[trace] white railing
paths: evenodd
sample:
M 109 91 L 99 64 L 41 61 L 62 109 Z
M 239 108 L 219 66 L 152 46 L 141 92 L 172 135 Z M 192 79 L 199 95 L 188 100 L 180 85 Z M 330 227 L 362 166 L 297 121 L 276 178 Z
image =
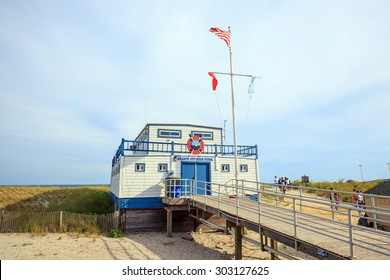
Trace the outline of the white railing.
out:
M 279 189 L 279 185 L 240 180 L 221 184 L 185 179 L 167 179 L 166 196 L 173 198 L 186 197 L 201 202 L 206 205 L 212 205 L 222 211 L 229 209 L 229 213 L 245 219 L 245 214 L 257 217 L 256 223 L 261 224 L 263 219 L 267 218 L 292 227 L 292 236 L 297 237 L 299 228 L 349 245 L 349 256 L 354 258 L 354 249 L 358 247 L 390 257 L 390 232 L 379 230 L 385 227 L 390 227 L 390 209 L 375 206 L 375 199 L 380 198 L 390 199 L 390 197 L 368 194 L 364 194 L 366 200 L 370 200 L 370 205 L 359 209 L 354 203 L 340 201 L 338 205 L 332 200 L 326 198 L 329 191 L 299 186 L 289 186 L 285 194 Z M 338 227 L 342 234 L 321 228 L 321 222 L 326 222 Z M 358 226 L 358 219 L 362 218 L 364 212 L 370 216 L 366 218 L 371 227 Z M 361 235 L 366 233 L 373 236 L 371 241 L 367 243 L 362 242 Z M 377 238 L 381 238 L 387 240 L 387 247 L 381 242 L 374 243 Z M 352 195 L 354 193 L 332 190 L 337 193 Z M 314 190 L 318 195 L 311 194 Z

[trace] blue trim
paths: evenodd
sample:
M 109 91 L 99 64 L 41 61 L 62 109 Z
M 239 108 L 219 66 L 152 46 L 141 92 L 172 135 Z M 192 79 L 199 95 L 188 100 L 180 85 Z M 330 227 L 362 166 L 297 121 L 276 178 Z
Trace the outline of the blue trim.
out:
M 211 188 L 210 184 L 203 182 L 212 182 L 211 173 L 211 167 L 210 163 L 200 162 L 189 162 L 181 161 L 181 178 L 183 179 L 198 180 L 202 182 L 197 182 L 197 186 L 196 190 L 197 194 L 204 195 L 211 195 Z M 184 186 L 184 192 L 187 193 L 194 191 L 189 189 L 190 186 Z
M 159 152 L 172 153 L 172 146 L 175 153 L 190 153 L 187 149 L 187 143 L 163 142 L 148 142 L 144 141 L 124 140 L 124 152 L 128 151 L 133 152 L 148 152 L 146 153 L 155 152 Z M 216 154 L 225 155 L 234 155 L 234 145 L 222 145 L 222 146 L 214 144 L 205 144 L 205 149 L 202 154 L 209 154 L 218 155 Z M 257 146 L 247 146 L 237 145 L 237 153 L 239 157 L 248 157 L 257 155 Z
M 112 166 L 114 166 L 114 164 L 118 161 L 121 156 L 124 156 L 125 150 L 124 146 L 125 140 L 124 138 L 121 139 L 121 143 L 118 148 L 118 149 L 115 154 L 112 160 Z
M 219 155 L 234 155 L 234 145 L 223 145 L 223 141 L 222 128 L 203 126 L 184 124 L 147 124 L 135 140 L 129 140 L 121 139 L 121 143 L 113 157 L 112 162 L 112 166 L 119 161 L 120 157 L 127 154 L 144 153 L 148 154 L 153 152 L 164 153 L 169 153 L 173 156 L 176 154 L 189 154 L 186 143 L 164 142 L 150 142 L 151 137 L 150 132 L 152 126 L 178 126 L 180 127 L 185 126 L 194 128 L 191 133 L 197 132 L 201 133 L 204 128 L 206 133 L 212 133 L 213 139 L 216 132 L 212 130 L 219 130 L 221 134 L 221 144 L 213 143 L 215 144 L 205 144 L 205 149 L 202 154 L 214 155 L 216 157 Z M 237 145 L 237 156 L 241 158 L 250 157 L 254 157 L 258 160 L 258 149 L 257 145 L 251 146 L 245 146 Z M 158 129 L 158 135 L 160 130 L 174 131 L 178 131 L 183 138 L 182 130 L 175 130 L 170 128 L 168 129 Z M 146 136 L 146 141 L 139 140 L 140 137 L 144 132 Z
M 255 157 L 256 161 L 258 158 L 258 148 L 256 143 L 255 148 L 256 155 Z
M 116 196 L 111 192 L 110 191 L 110 195 L 116 206 L 120 209 L 159 209 L 164 208 L 164 204 L 162 203 L 162 199 L 161 197 L 139 198 L 119 198 Z

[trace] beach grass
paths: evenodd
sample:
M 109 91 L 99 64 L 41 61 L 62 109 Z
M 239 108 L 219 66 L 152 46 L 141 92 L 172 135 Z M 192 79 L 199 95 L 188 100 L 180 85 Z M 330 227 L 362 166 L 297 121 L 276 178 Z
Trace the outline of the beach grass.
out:
M 378 180 L 363 182 L 354 181 L 346 182 L 342 179 L 337 182 L 329 182 L 325 181 L 319 182 L 311 182 L 305 185 L 307 187 L 315 189 L 307 192 L 318 194 L 316 195 L 323 197 L 327 197 L 327 191 L 332 188 L 332 189 L 342 193 L 340 195 L 341 200 L 345 202 L 350 200 L 350 194 L 345 194 L 341 192 L 354 192 L 354 190 L 362 191 L 363 193 L 368 190 L 378 185 L 385 180 Z M 292 185 L 302 185 L 300 182 L 296 181 Z
M 114 210 L 114 204 L 109 195 L 109 186 L 92 186 L 72 187 L 54 187 L 18 186 L 2 186 L 0 189 L 0 210 L 15 211 L 27 211 L 31 212 L 36 211 L 64 211 L 83 214 L 103 214 L 112 213 Z

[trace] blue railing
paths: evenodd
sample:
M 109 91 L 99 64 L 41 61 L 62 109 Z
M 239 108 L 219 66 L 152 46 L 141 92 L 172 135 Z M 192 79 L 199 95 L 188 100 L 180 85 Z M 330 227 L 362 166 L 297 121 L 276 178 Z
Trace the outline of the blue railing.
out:
M 171 155 L 180 154 L 190 154 L 187 148 L 187 145 L 182 143 L 168 142 L 156 142 L 142 141 L 128 140 L 122 139 L 121 143 L 116 152 L 114 156 L 112 161 L 112 165 L 119 160 L 120 156 L 123 156 L 128 153 L 133 154 L 165 153 L 170 153 Z M 234 155 L 234 145 L 225 145 L 209 144 L 205 144 L 202 154 L 218 156 L 221 155 Z M 257 149 L 257 145 L 251 146 L 246 146 L 239 145 L 237 148 L 237 157 L 255 157 L 257 160 L 258 154 Z

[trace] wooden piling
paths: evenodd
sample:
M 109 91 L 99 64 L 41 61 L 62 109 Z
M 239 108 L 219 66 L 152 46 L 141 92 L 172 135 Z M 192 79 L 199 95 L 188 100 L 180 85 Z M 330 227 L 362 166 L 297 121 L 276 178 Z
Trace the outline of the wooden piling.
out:
M 242 260 L 242 237 L 243 227 L 241 226 L 236 226 L 234 227 L 235 231 L 235 259 L 238 260 Z
M 173 211 L 171 207 L 167 207 L 165 208 L 167 212 L 167 235 L 168 237 L 172 237 L 172 216 Z
M 278 242 L 276 240 L 270 239 L 270 247 L 275 250 L 277 251 L 278 249 Z M 278 259 L 278 255 L 276 253 L 272 252 L 271 253 L 271 260 L 276 260 Z

